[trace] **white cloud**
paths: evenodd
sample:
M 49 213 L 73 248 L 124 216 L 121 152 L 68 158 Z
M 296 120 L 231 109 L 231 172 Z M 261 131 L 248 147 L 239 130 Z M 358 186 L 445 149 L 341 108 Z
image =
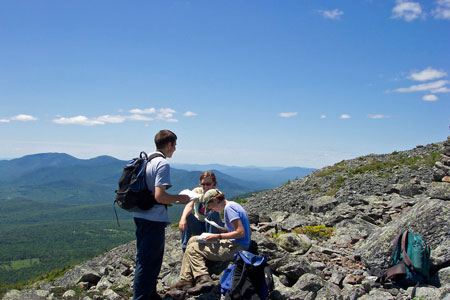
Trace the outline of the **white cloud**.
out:
M 298 112 L 286 112 L 278 114 L 278 116 L 284 118 L 288 118 L 293 117 L 298 115 Z
M 154 108 L 147 108 L 145 109 L 133 109 L 129 111 L 130 113 L 135 114 L 154 114 L 156 113 L 156 109 Z
M 58 124 L 69 125 L 67 124 L 73 125 L 92 126 L 106 124 L 103 122 L 98 120 L 92 119 L 90 119 L 84 116 L 79 115 L 79 116 L 72 117 L 68 118 L 63 117 L 58 119 L 54 119 L 53 122 Z
M 173 118 L 168 118 L 170 119 L 166 119 L 163 121 L 170 122 L 178 122 L 178 120 Z
M 321 114 L 320 118 L 323 119 L 327 118 L 328 117 L 324 114 Z
M 127 119 L 134 121 L 153 121 L 154 119 L 149 117 L 138 114 L 133 114 L 135 115 L 128 116 Z
M 435 81 L 433 82 L 416 85 L 411 86 L 407 88 L 399 88 L 394 91 L 398 92 L 414 92 L 421 91 L 434 90 L 442 88 L 445 85 L 450 82 L 450 81 L 446 80 L 438 80 L 440 81 Z
M 23 114 L 19 114 L 19 115 L 14 116 L 10 119 L 12 120 L 19 121 L 23 121 L 25 122 L 30 121 L 34 121 L 38 119 L 32 116 Z
M 11 120 L 5 119 L 0 119 L 0 123 L 9 123 L 10 121 Z
M 170 122 L 177 122 L 179 121 L 173 118 L 173 114 L 177 112 L 176 111 L 172 109 L 168 108 L 162 108 L 160 109 L 159 109 L 155 118 L 155 120 L 165 121 Z
M 368 118 L 373 119 L 380 119 L 389 118 L 388 116 L 381 114 L 377 114 L 373 115 L 368 115 Z
M 446 87 L 443 87 L 439 88 L 431 90 L 431 93 L 446 93 L 450 92 L 450 89 Z
M 342 119 L 349 119 L 352 117 L 350 115 L 346 114 L 341 114 L 340 117 Z
M 425 81 L 432 80 L 447 76 L 447 73 L 443 71 L 436 70 L 430 67 L 427 68 L 417 73 L 412 73 L 408 78 L 412 80 L 419 81 Z
M 154 121 L 175 122 L 179 121 L 172 116 L 177 112 L 173 109 L 167 108 L 156 109 L 152 108 L 145 109 L 133 109 L 129 111 L 136 113 L 129 115 L 104 115 L 97 117 L 89 118 L 81 115 L 73 117 L 62 117 L 58 116 L 58 118 L 53 120 L 54 123 L 59 124 L 69 124 L 86 126 L 103 125 L 107 123 L 123 123 L 128 120 L 129 121 Z M 155 114 L 151 118 L 148 114 Z
M 178 120 L 173 117 L 176 112 L 176 111 L 170 108 L 162 108 L 158 109 L 152 108 L 148 108 L 144 109 L 133 109 L 129 111 L 129 112 L 133 114 L 133 115 L 127 117 L 128 119 L 136 121 L 157 121 L 174 122 L 178 122 Z M 145 114 L 155 114 L 155 116 L 151 118 L 146 116 L 142 116 Z
M 121 116 L 104 115 L 97 118 L 95 119 L 98 121 L 106 123 L 123 123 L 126 119 L 125 117 Z
M 392 10 L 392 17 L 395 18 L 403 18 L 404 20 L 409 22 L 414 20 L 418 18 L 419 16 L 423 14 L 422 9 L 420 3 L 416 2 L 413 2 L 405 0 L 396 0 L 396 5 Z
M 332 10 L 318 10 L 318 13 L 322 15 L 324 18 L 336 20 L 340 19 L 340 16 L 344 14 L 344 12 L 338 9 L 334 9 Z
M 434 101 L 438 100 L 438 97 L 434 95 L 430 94 L 428 95 L 424 95 L 422 99 L 424 101 Z
M 191 111 L 186 111 L 184 114 L 184 116 L 188 117 L 197 116 L 197 113 L 195 113 Z
M 450 0 L 439 0 L 435 3 L 437 4 L 436 10 L 435 8 L 432 13 L 435 18 L 438 19 L 445 19 L 450 20 Z

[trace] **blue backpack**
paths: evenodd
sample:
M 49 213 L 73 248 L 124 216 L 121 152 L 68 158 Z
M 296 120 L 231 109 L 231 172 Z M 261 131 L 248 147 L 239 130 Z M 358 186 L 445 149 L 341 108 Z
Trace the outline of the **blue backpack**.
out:
M 234 257 L 234 261 L 224 272 L 221 278 L 221 292 L 227 300 L 241 299 L 262 300 L 271 299 L 274 287 L 273 277 L 270 268 L 267 264 L 267 258 L 264 256 L 259 256 L 246 251 L 239 251 Z
M 421 236 L 408 231 L 404 232 L 399 234 L 394 242 L 394 246 L 388 268 L 384 276 L 384 280 L 391 279 L 400 285 L 405 287 L 424 283 L 430 279 L 430 248 L 422 238 Z

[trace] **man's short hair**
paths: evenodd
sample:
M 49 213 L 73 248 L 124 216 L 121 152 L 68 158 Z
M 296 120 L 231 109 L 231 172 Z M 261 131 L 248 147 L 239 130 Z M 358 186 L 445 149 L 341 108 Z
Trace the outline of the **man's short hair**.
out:
M 169 143 L 175 144 L 177 137 L 172 131 L 168 130 L 160 130 L 155 136 L 155 144 L 157 149 L 163 149 Z

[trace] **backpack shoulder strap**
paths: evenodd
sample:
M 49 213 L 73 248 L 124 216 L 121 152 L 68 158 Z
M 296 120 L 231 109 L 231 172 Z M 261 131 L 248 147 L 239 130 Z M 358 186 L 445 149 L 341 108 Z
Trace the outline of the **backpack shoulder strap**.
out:
M 404 233 L 400 232 L 397 236 L 394 242 L 389 262 L 390 266 L 384 273 L 380 278 L 381 282 L 384 282 L 393 277 L 400 274 L 406 274 L 406 268 L 404 263 L 402 262 L 392 265 L 391 264 L 395 259 L 395 258 L 399 244 L 401 247 L 402 243 L 402 237 Z
M 401 250 L 402 254 L 402 258 L 406 266 L 407 266 L 412 269 L 411 270 L 415 271 L 414 265 L 413 264 L 408 254 L 407 253 L 407 245 L 408 235 L 408 231 L 405 231 L 403 234 L 402 239 Z
M 150 162 L 153 158 L 160 157 L 166 158 L 165 155 L 159 152 L 156 152 L 154 153 L 149 156 L 146 155 L 147 161 Z
M 390 261 L 392 261 L 393 260 L 399 244 L 401 245 L 401 241 L 403 233 L 401 231 L 396 238 L 394 244 L 394 246 L 391 252 L 391 256 Z

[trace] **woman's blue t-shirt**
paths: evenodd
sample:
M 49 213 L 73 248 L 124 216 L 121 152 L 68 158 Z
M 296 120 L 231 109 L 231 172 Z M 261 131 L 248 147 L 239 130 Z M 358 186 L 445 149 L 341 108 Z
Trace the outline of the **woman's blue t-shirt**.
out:
M 228 201 L 227 205 L 225 206 L 224 213 L 225 222 L 227 230 L 230 232 L 235 230 L 232 225 L 231 222 L 237 219 L 240 219 L 244 228 L 245 232 L 245 237 L 238 239 L 234 239 L 230 240 L 238 243 L 246 249 L 248 249 L 250 245 L 251 239 L 251 233 L 249 219 L 247 213 L 241 205 L 237 203 L 232 201 Z

